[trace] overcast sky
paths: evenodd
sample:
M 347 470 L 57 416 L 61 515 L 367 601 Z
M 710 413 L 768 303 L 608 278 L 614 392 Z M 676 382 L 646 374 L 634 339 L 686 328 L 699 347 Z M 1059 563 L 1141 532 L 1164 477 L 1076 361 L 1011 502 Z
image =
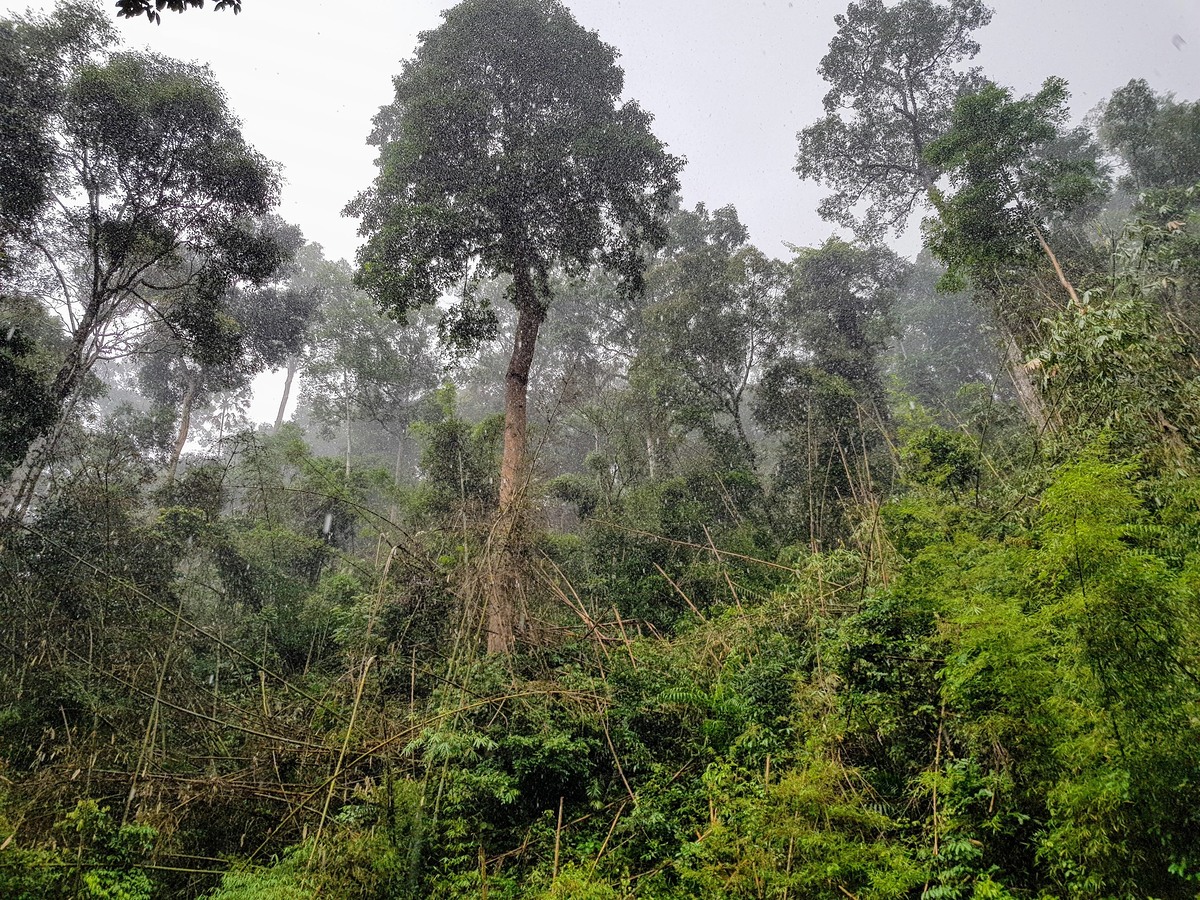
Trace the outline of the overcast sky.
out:
M 819 116 L 825 85 L 815 72 L 847 0 L 567 0 L 578 21 L 620 50 L 627 93 L 655 115 L 655 132 L 677 153 L 689 159 L 682 178 L 685 203 L 735 204 L 761 250 L 786 257 L 784 242 L 805 245 L 819 242 L 833 230 L 813 212 L 823 192 L 819 185 L 801 183 L 793 171 L 797 131 Z M 281 163 L 286 178 L 282 214 L 302 227 L 307 238 L 324 245 L 328 256 L 352 259 L 357 245 L 354 222 L 339 215 L 346 202 L 372 180 L 374 151 L 364 143 L 373 113 L 391 99 L 391 78 L 417 45 L 419 31 L 436 27 L 450 0 L 409 0 L 353 5 L 335 0 L 245 0 L 242 15 L 214 11 L 209 7 L 179 15 L 164 13 L 159 27 L 142 20 L 119 23 L 127 44 L 209 64 L 226 91 L 250 141 L 265 155 Z M 1077 119 L 1131 77 L 1145 77 L 1157 91 L 1172 90 L 1182 99 L 1200 99 L 1200 2 L 1194 0 L 994 0 L 995 18 L 978 36 L 983 48 L 977 61 L 993 79 L 1026 94 L 1051 74 L 1067 78 Z M 0 0 L 4 12 L 53 8 L 54 2 Z

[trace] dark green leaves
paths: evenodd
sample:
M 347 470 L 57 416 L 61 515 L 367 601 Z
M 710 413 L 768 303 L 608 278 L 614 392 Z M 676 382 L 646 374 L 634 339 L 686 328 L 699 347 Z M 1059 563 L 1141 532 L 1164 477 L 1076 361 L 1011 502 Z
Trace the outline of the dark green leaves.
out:
M 117 17 L 133 18 L 144 14 L 153 24 L 161 24 L 161 11 L 165 8 L 177 13 L 182 13 L 188 8 L 203 8 L 205 0 L 116 0 Z M 242 0 L 216 0 L 213 8 L 219 11 L 228 8 L 232 9 L 235 15 L 241 12 Z
M 939 219 L 929 225 L 929 247 L 948 267 L 943 283 L 952 289 L 960 287 L 968 275 L 977 287 L 995 289 L 1003 283 L 1007 273 L 1041 257 L 1039 237 L 1057 223 L 1095 205 L 1105 195 L 1107 183 L 1096 145 L 1082 130 L 1063 132 L 1067 117 L 1065 81 L 1050 77 L 1037 94 L 1016 101 L 1007 89 L 991 83 L 958 99 L 948 131 L 925 150 L 925 159 L 939 170 L 948 172 L 954 191 L 939 203 Z
M 598 261 L 635 280 L 638 273 L 636 255 L 643 242 L 660 243 L 665 237 L 660 220 L 677 185 L 676 174 L 681 165 L 649 131 L 650 117 L 634 103 L 620 103 L 623 78 L 614 50 L 577 24 L 565 7 L 549 0 L 469 0 L 446 12 L 443 26 L 422 35 L 422 44 L 395 81 L 396 101 L 378 113 L 370 141 L 380 148 L 380 173 L 373 187 L 348 206 L 348 213 L 359 217 L 366 243 L 359 253 L 358 283 L 382 303 L 400 312 L 430 303 L 481 274 L 510 274 L 523 269 L 543 278 L 555 265 L 576 271 Z

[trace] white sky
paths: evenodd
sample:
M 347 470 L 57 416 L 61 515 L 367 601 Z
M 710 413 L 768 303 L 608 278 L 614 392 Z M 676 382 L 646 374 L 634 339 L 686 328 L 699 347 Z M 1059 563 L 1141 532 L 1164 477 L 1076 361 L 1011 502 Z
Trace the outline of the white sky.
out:
M 800 182 L 793 170 L 797 131 L 819 117 L 825 85 L 815 72 L 847 0 L 566 0 L 579 22 L 619 49 L 626 74 L 626 94 L 655 115 L 654 131 L 674 152 L 689 158 L 682 177 L 685 204 L 735 205 L 758 246 L 770 255 L 787 256 L 783 242 L 811 246 L 833 230 L 814 213 L 823 188 Z M 334 258 L 352 259 L 357 245 L 354 222 L 340 216 L 341 207 L 374 178 L 374 149 L 365 144 L 372 114 L 391 99 L 391 78 L 415 48 L 419 31 L 436 27 L 450 0 L 399 0 L 367 4 L 320 0 L 245 0 L 242 15 L 215 12 L 209 7 L 177 15 L 164 12 L 160 27 L 141 20 L 119 23 L 127 44 L 209 64 L 224 87 L 250 141 L 268 157 L 282 163 L 286 180 L 281 213 Z M 991 79 L 1029 93 L 1051 74 L 1069 81 L 1076 119 L 1132 77 L 1145 77 L 1158 91 L 1173 91 L 1182 99 L 1200 99 L 1200 1 L 1187 0 L 994 0 L 995 19 L 978 37 L 984 49 L 976 61 Z M 0 13 L 53 8 L 53 0 L 0 0 Z M 909 254 L 918 248 L 911 234 L 900 245 Z
M 832 229 L 813 212 L 823 192 L 817 184 L 802 184 L 793 171 L 797 131 L 818 117 L 825 86 L 815 71 L 847 0 L 567 0 L 577 19 L 620 50 L 627 93 L 655 115 L 655 131 L 674 152 L 689 158 L 682 177 L 685 203 L 735 204 L 758 246 L 771 255 L 786 256 L 783 241 L 803 245 L 821 242 Z M 339 215 L 345 203 L 372 180 L 374 151 L 364 143 L 374 111 L 391 99 L 391 78 L 416 46 L 418 31 L 436 27 L 449 0 L 403 0 L 366 4 L 319 0 L 245 0 L 241 16 L 215 12 L 209 7 L 179 15 L 164 12 L 160 27 L 141 20 L 119 23 L 127 44 L 211 64 L 251 142 L 268 157 L 283 163 L 286 180 L 282 214 L 302 227 L 307 238 L 324 244 L 328 256 L 352 259 L 357 245 L 354 222 Z M 1200 99 L 1200 2 L 1190 0 L 994 0 L 995 18 L 978 36 L 984 49 L 977 61 L 992 78 L 1025 94 L 1050 75 L 1064 76 L 1071 86 L 1076 117 L 1133 77 L 1145 77 L 1156 89 L 1175 91 L 1181 99 Z M 52 8 L 52 0 L 0 0 L 0 12 Z

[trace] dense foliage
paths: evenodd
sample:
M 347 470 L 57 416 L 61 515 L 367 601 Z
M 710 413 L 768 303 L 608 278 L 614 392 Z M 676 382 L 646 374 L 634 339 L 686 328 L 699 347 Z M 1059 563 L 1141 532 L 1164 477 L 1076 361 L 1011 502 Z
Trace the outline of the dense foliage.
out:
M 491 45 L 479 36 L 489 14 L 555 13 L 543 23 L 548 54 L 557 40 L 602 63 L 596 90 L 623 148 L 630 134 L 656 166 L 659 187 L 674 178 L 673 162 L 636 106 L 619 106 L 615 52 L 549 0 L 471 0 L 450 12 L 397 81 L 398 102 L 380 113 L 381 180 L 356 207 L 378 215 L 357 280 L 386 293 L 382 310 L 355 282 L 345 264 L 272 216 L 274 169 L 250 149 L 204 68 L 116 50 L 98 9 L 68 5 L 57 18 L 0 22 L 0 129 L 25 149 L 0 155 L 0 475 L 21 492 L 0 522 L 0 897 L 288 900 L 301 898 L 1194 898 L 1200 881 L 1200 205 L 1196 163 L 1197 104 L 1155 94 L 1144 81 L 1120 87 L 1094 116 L 1095 132 L 1068 126 L 1066 85 L 1054 78 L 1026 99 L 959 67 L 991 12 L 974 1 L 852 2 L 821 73 L 832 83 L 828 115 L 801 133 L 801 173 L 821 176 L 837 193 L 822 208 L 859 231 L 774 260 L 753 246 L 733 206 L 689 208 L 648 193 L 632 229 L 597 208 L 524 207 L 512 223 L 503 188 L 541 183 L 545 167 L 617 165 L 584 135 L 552 120 L 552 132 L 582 144 L 553 159 L 536 132 L 461 150 L 501 160 L 495 181 L 433 182 L 456 168 L 428 156 L 431 127 L 498 113 L 479 87 L 484 68 L 456 79 L 460 50 L 478 64 Z M 522 313 L 505 242 L 537 286 L 539 355 L 529 370 L 529 483 L 519 553 L 510 538 L 500 469 L 512 341 Z M 928 249 L 913 262 L 865 241 L 924 206 Z M 244 413 L 249 375 L 287 369 L 278 422 L 248 423 Z M 850 78 L 871 46 L 872 70 L 920 101 L 903 136 L 878 82 Z M 496 597 L 502 595 L 510 631 L 490 641 Z M 870 179 L 872 154 L 889 154 L 895 178 Z M 458 314 L 433 294 L 462 287 Z M 86 160 L 81 188 L 62 159 Z M 299 408 L 284 422 L 295 377 Z

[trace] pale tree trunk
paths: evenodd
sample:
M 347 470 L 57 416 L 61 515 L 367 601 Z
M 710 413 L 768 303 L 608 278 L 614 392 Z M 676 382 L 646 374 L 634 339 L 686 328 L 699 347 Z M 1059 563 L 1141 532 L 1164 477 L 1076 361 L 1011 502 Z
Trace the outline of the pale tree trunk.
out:
M 286 378 L 281 399 L 275 420 L 274 427 L 275 432 L 279 431 L 283 423 L 294 377 L 298 368 L 298 357 L 292 356 L 287 360 Z
M 1008 328 L 1001 324 L 1004 335 L 1006 367 L 1017 394 L 1018 403 L 1028 420 L 1041 432 L 1045 432 L 1051 425 L 1040 393 L 1034 384 L 1022 353 L 1013 334 Z
M 179 462 L 190 432 L 190 424 L 192 409 L 198 386 L 198 376 L 196 372 L 190 370 L 181 408 L 179 429 L 174 443 L 166 477 L 166 483 L 169 487 L 174 482 Z
M 345 482 L 349 483 L 351 472 L 352 429 L 351 420 L 351 405 L 348 374 L 344 372 L 344 409 L 345 431 L 345 449 L 344 470 Z
M 51 395 L 62 407 L 53 426 L 30 442 L 21 464 L 12 471 L 0 493 L 0 522 L 21 517 L 32 500 L 47 461 L 55 447 L 77 398 L 77 386 L 91 368 L 85 350 L 91 338 L 100 309 L 100 301 L 94 299 L 88 306 L 73 333 L 70 345 L 50 389 Z
M 0 495 L 0 522 L 20 519 L 24 512 L 28 502 L 27 497 L 32 495 L 31 485 L 35 485 L 41 474 L 49 440 L 47 435 L 43 434 L 35 438 L 28 446 L 23 460 L 10 474 Z
M 519 269 L 514 275 L 514 289 L 518 318 L 512 354 L 506 376 L 504 442 L 499 485 L 499 511 L 502 545 L 496 560 L 495 574 L 487 598 L 487 649 L 489 653 L 511 652 L 515 644 L 515 628 L 521 584 L 519 565 L 523 542 L 524 498 L 529 473 L 526 447 L 528 382 L 538 335 L 544 316 L 529 269 Z
M 29 444 L 21 464 L 13 470 L 0 494 L 0 522 L 20 519 L 33 501 L 39 481 L 65 429 L 78 399 L 78 394 L 71 394 L 61 410 L 57 420 L 48 432 L 39 435 Z
M 518 319 L 513 351 L 506 375 L 504 442 L 500 476 L 499 501 L 501 513 L 512 515 L 523 494 L 528 473 L 526 467 L 527 395 L 528 378 L 534 355 L 536 342 L 543 316 L 537 309 L 519 308 Z

